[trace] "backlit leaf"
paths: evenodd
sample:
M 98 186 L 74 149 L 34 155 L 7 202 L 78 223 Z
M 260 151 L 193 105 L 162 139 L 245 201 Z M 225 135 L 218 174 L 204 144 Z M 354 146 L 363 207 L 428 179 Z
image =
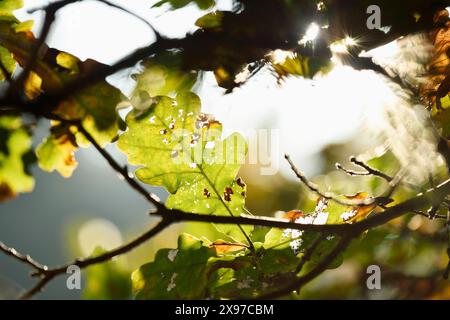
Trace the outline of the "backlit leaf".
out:
M 221 254 L 225 254 L 246 249 L 249 247 L 245 244 L 241 243 L 235 243 L 222 240 L 216 240 L 209 245 L 209 247 L 214 248 L 215 248 L 216 252 L 216 254 L 220 255 Z
M 23 6 L 23 0 L 2 0 L 0 3 L 0 20 L 4 21 L 7 24 L 16 27 L 18 20 L 14 17 L 13 12 L 14 10 L 19 9 Z M 16 63 L 13 57 L 11 52 L 4 47 L 0 45 L 0 62 L 9 74 L 10 75 L 4 75 L 4 71 L 0 69 L 0 81 L 5 79 L 7 77 L 12 74 L 15 68 Z M 27 21 L 28 25 L 31 23 Z
M 140 72 L 133 75 L 133 77 L 136 81 L 136 85 L 133 96 L 137 95 L 141 91 L 147 92 L 151 97 L 163 95 L 173 96 L 182 91 L 190 91 L 198 79 L 198 72 L 185 70 L 182 69 L 182 55 L 178 52 L 164 52 L 144 61 L 142 65 L 143 70 Z
M 242 179 L 236 177 L 240 167 L 244 161 L 246 153 L 246 142 L 240 134 L 233 134 L 222 140 L 222 127 L 220 123 L 209 117 L 200 113 L 200 100 L 194 93 L 180 93 L 175 100 L 167 97 L 158 97 L 156 102 L 143 114 L 141 110 L 135 110 L 129 113 L 126 120 L 128 127 L 128 131 L 121 135 L 118 142 L 118 146 L 128 157 L 129 163 L 144 166 L 136 171 L 136 176 L 142 181 L 149 184 L 163 186 L 171 193 L 166 202 L 167 207 L 190 212 L 220 215 L 231 215 L 238 216 L 245 212 L 244 206 L 245 200 L 245 185 Z M 236 225 L 224 225 L 219 227 L 220 231 L 240 242 L 245 240 L 241 231 Z M 249 232 L 252 228 L 245 225 L 244 229 Z
M 304 57 L 298 54 L 293 53 L 281 61 L 272 62 L 272 66 L 279 79 L 281 79 L 290 75 L 295 76 L 299 76 L 307 78 L 311 78 L 320 71 L 325 71 L 330 69 L 330 65 L 329 61 L 314 57 Z
M 64 177 L 70 177 L 77 166 L 77 162 L 74 157 L 74 153 L 77 149 L 76 139 L 70 127 L 60 124 L 51 128 L 51 135 L 45 139 L 36 149 L 36 154 L 39 162 L 39 167 L 44 170 L 50 172 L 56 170 Z
M 215 0 L 162 0 L 153 5 L 153 7 L 159 7 L 163 5 L 168 4 L 170 5 L 172 9 L 178 9 L 186 6 L 192 3 L 195 3 L 199 9 L 201 9 L 205 10 L 215 5 Z
M 19 193 L 32 191 L 34 184 L 34 180 L 30 175 L 28 171 L 28 166 L 33 159 L 31 151 L 31 139 L 28 132 L 22 126 L 21 118 L 10 116 L 1 116 L 0 119 L 0 201 L 8 200 L 15 197 Z
M 208 260 L 215 255 L 215 249 L 206 247 L 200 240 L 186 234 L 182 234 L 178 240 L 178 245 L 176 249 L 162 249 L 158 251 L 153 262 L 143 265 L 136 271 L 132 275 L 133 288 L 137 299 L 197 299 L 204 298 L 208 277 Z

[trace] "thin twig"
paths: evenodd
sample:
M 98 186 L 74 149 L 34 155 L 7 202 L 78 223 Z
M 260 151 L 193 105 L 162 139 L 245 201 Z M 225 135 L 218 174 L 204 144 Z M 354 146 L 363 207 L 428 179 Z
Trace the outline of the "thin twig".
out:
M 17 298 L 20 300 L 26 300 L 31 298 L 36 294 L 40 292 L 41 292 L 45 285 L 51 281 L 57 275 L 50 275 L 43 277 L 30 289 L 22 294 Z
M 352 156 L 349 160 L 356 165 L 361 167 L 366 170 L 369 174 L 382 178 L 388 182 L 391 182 L 393 179 L 394 178 L 390 176 L 374 168 L 373 168 L 362 161 L 358 160 L 356 157 Z
M 370 172 L 364 171 L 365 172 L 351 170 L 344 167 L 339 163 L 336 163 L 335 165 L 336 169 L 340 170 L 347 174 L 351 176 L 370 176 L 371 174 Z
M 356 171 L 345 168 L 342 164 L 338 163 L 335 164 L 336 168 L 351 176 L 373 176 L 378 177 L 382 179 L 391 184 L 394 179 L 394 177 L 387 174 L 381 171 L 370 166 L 366 163 L 362 161 L 357 159 L 355 156 L 351 156 L 349 160 L 351 162 L 355 165 L 362 167 L 366 171 Z M 401 183 L 409 188 L 414 189 L 418 189 L 418 186 L 401 180 Z
M 371 198 L 360 201 L 339 199 L 337 196 L 329 192 L 322 192 L 317 185 L 313 183 L 297 168 L 288 154 L 286 153 L 285 158 L 288 162 L 292 170 L 300 181 L 309 189 L 321 197 L 325 199 L 333 201 L 342 205 L 349 206 L 366 206 L 371 205 L 375 203 L 375 199 Z
M 23 254 L 19 252 L 15 249 L 8 246 L 2 242 L 0 240 L 0 251 L 4 252 L 5 254 L 14 258 L 28 265 L 37 270 L 42 270 L 44 271 L 48 269 L 48 267 L 39 263 L 39 262 L 35 261 L 31 256 L 27 254 Z
M 447 220 L 447 216 L 443 215 L 441 215 L 437 214 L 433 216 L 433 218 L 430 217 L 429 214 L 424 212 L 420 210 L 412 210 L 412 213 L 425 217 L 431 220 L 431 219 L 434 219 Z
M 35 271 L 32 275 L 40 278 L 36 285 L 26 292 L 21 295 L 19 299 L 29 299 L 35 294 L 41 291 L 46 284 L 55 277 L 65 273 L 68 267 L 73 265 L 77 266 L 81 269 L 85 268 L 89 266 L 107 261 L 114 257 L 128 252 L 132 250 L 153 237 L 166 228 L 172 223 L 172 218 L 163 218 L 158 224 L 138 237 L 121 246 L 117 247 L 117 248 L 106 252 L 100 255 L 84 259 L 77 259 L 71 262 L 61 266 L 53 268 L 48 268 L 44 269 L 35 267 Z
M 155 36 L 157 41 L 162 38 L 159 32 L 155 29 L 153 25 L 146 20 L 146 19 L 131 11 L 123 7 L 113 3 L 107 0 L 94 0 L 103 3 L 113 8 L 115 8 L 131 15 L 144 23 L 151 29 Z

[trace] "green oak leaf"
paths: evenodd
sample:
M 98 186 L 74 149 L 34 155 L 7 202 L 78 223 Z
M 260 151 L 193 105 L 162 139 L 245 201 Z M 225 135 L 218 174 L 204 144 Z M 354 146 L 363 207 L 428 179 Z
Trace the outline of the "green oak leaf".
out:
M 191 71 L 183 70 L 182 65 L 182 52 L 175 52 L 169 51 L 167 52 L 163 52 L 145 60 L 142 64 L 142 71 L 139 72 L 132 75 L 132 77 L 136 82 L 133 95 L 135 95 L 142 91 L 147 92 L 151 97 L 162 95 L 172 96 L 179 92 L 191 90 L 199 78 L 199 73 L 193 70 Z
M 233 134 L 222 140 L 222 125 L 206 115 L 200 113 L 200 99 L 193 93 L 184 92 L 178 94 L 175 100 L 168 97 L 157 97 L 155 102 L 143 114 L 141 110 L 134 110 L 128 114 L 126 121 L 128 126 L 128 131 L 121 135 L 118 142 L 118 146 L 127 156 L 130 164 L 143 166 L 136 171 L 137 178 L 147 184 L 163 186 L 171 193 L 166 202 L 167 207 L 195 213 L 238 216 L 245 212 L 245 185 L 241 179 L 236 177 L 241 165 L 245 161 L 246 149 L 246 142 L 240 134 Z M 219 225 L 218 229 L 237 241 L 245 241 L 246 239 L 239 227 L 232 225 Z M 246 233 L 250 232 L 253 227 L 243 226 Z
M 0 81 L 4 80 L 9 77 L 14 71 L 16 65 L 16 61 L 13 59 L 13 55 L 7 49 L 2 46 L 0 46 L 0 62 L 3 66 L 6 72 L 7 72 L 6 76 L 4 73 L 5 73 L 1 68 L 0 71 Z
M 263 282 L 258 277 L 258 272 L 255 267 L 250 266 L 246 268 L 220 268 L 211 273 L 208 285 L 209 291 L 213 298 L 218 299 L 223 298 L 227 298 L 231 299 L 239 297 L 256 297 L 257 294 L 262 292 Z
M 0 2 L 0 16 L 8 16 L 13 14 L 11 13 L 15 10 L 20 9 L 23 5 L 24 4 L 23 0 L 3 0 L 1 1 Z
M 32 191 L 34 184 L 34 180 L 28 172 L 27 168 L 33 158 L 31 156 L 31 138 L 27 130 L 22 127 L 22 123 L 20 118 L 11 116 L 2 116 L 0 119 L 0 201 L 8 200 L 15 197 L 17 193 L 28 192 Z
M 220 29 L 221 25 L 222 25 L 222 21 L 224 14 L 224 12 L 220 11 L 216 11 L 207 14 L 199 18 L 195 23 L 195 25 L 203 29 L 216 29 L 214 30 Z
M 199 299 L 205 297 L 205 292 L 208 280 L 208 260 L 215 255 L 215 249 L 207 247 L 198 239 L 186 234 L 181 234 L 178 240 L 178 245 L 177 249 L 162 249 L 157 252 L 154 261 L 142 266 L 132 274 L 132 282 L 134 291 L 137 299 Z
M 60 124 L 51 128 L 51 134 L 46 138 L 43 141 L 36 149 L 36 153 L 38 160 L 39 167 L 45 171 L 51 172 L 55 170 L 60 173 L 64 177 L 70 177 L 77 166 L 77 162 L 74 157 L 74 153 L 78 148 L 75 137 L 70 127 L 62 124 Z
M 324 59 L 313 57 L 305 57 L 295 53 L 293 53 L 284 59 L 284 61 L 276 62 L 272 62 L 272 66 L 279 79 L 282 79 L 288 76 L 298 76 L 306 78 L 311 78 L 320 71 L 326 72 L 331 69 L 331 65 L 329 61 Z
M 199 9 L 205 10 L 215 5 L 215 0 L 161 0 L 152 6 L 155 7 L 159 7 L 163 5 L 168 4 L 170 5 L 172 9 L 178 9 L 186 6 L 192 3 L 195 3 Z
M 300 260 L 295 253 L 290 247 L 285 247 L 281 248 L 276 248 L 269 250 L 264 251 L 261 257 L 260 264 L 261 270 L 266 274 L 273 274 L 285 272 L 293 272 L 298 264 L 299 264 Z
M 0 20 L 5 21 L 11 24 L 17 23 L 17 20 L 12 13 L 14 10 L 19 9 L 23 6 L 23 0 L 2 0 L 0 3 Z M 0 45 L 0 62 L 8 74 L 5 76 L 3 69 L 0 69 L 0 81 L 4 80 L 4 79 L 12 74 L 16 66 L 16 62 L 13 58 L 12 53 L 4 47 Z

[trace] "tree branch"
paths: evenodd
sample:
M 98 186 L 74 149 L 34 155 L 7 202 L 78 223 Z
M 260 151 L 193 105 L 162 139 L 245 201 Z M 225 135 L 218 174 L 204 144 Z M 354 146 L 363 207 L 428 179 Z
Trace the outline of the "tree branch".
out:
M 367 171 L 360 172 L 347 169 L 340 164 L 341 163 L 336 163 L 335 165 L 337 169 L 342 171 L 347 174 L 353 176 L 376 176 L 381 178 L 387 181 L 387 182 L 391 182 L 394 178 L 378 170 L 371 167 L 365 163 L 356 159 L 357 158 L 353 156 L 350 158 L 350 162 L 365 169 Z
M 17 260 L 26 264 L 37 270 L 46 270 L 49 268 L 46 266 L 41 264 L 33 259 L 30 255 L 26 254 L 26 255 L 19 252 L 15 249 L 7 246 L 7 245 L 0 241 L 0 251 L 4 252 L 7 255 L 16 259 Z
M 132 250 L 153 237 L 166 228 L 172 223 L 172 218 L 163 218 L 158 224 L 138 237 L 123 245 L 97 256 L 83 259 L 77 259 L 71 262 L 61 266 L 53 268 L 44 268 L 38 267 L 33 264 L 31 265 L 35 268 L 35 272 L 32 275 L 40 278 L 36 285 L 24 293 L 18 298 L 23 299 L 29 299 L 35 294 L 41 291 L 44 286 L 50 281 L 57 276 L 66 273 L 68 266 L 75 265 L 82 269 L 89 266 L 107 261 L 114 257 L 128 252 Z
M 141 21 L 149 27 L 154 34 L 156 38 L 157 41 L 161 39 L 162 38 L 159 32 L 154 28 L 152 24 L 149 23 L 146 19 L 127 9 L 123 7 L 113 3 L 107 0 L 95 0 L 113 8 L 115 8 L 124 12 L 131 15 Z
M 371 198 L 361 201 L 337 199 L 339 198 L 337 196 L 329 192 L 322 192 L 317 185 L 313 183 L 306 177 L 304 173 L 297 168 L 288 154 L 286 153 L 285 158 L 288 162 L 292 170 L 299 180 L 309 189 L 321 197 L 325 199 L 333 201 L 342 205 L 349 206 L 366 206 L 374 204 L 376 202 L 375 198 Z
M 352 224 L 327 224 L 323 225 L 305 224 L 290 222 L 286 219 L 282 220 L 268 217 L 252 216 L 242 215 L 238 217 L 224 216 L 207 215 L 183 212 L 178 210 L 169 210 L 167 209 L 163 212 L 155 212 L 150 214 L 156 216 L 168 216 L 172 217 L 174 222 L 188 221 L 218 223 L 223 224 L 235 224 L 261 226 L 271 227 L 285 229 L 306 230 L 327 233 L 327 234 L 334 233 L 344 235 L 347 233 L 360 233 L 369 229 L 380 226 L 413 210 L 418 207 L 426 206 L 431 203 L 439 203 L 444 197 L 450 193 L 450 179 L 437 187 L 423 194 L 392 207 L 388 208 L 383 212 L 373 215 L 366 219 Z

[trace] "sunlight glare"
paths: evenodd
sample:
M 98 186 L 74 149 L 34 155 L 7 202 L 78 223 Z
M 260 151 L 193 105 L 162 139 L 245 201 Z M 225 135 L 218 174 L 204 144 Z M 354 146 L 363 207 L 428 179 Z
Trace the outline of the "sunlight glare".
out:
M 348 47 L 355 46 L 356 44 L 356 40 L 348 36 L 344 39 L 344 44 Z
M 348 51 L 347 47 L 342 41 L 338 41 L 333 43 L 330 45 L 330 50 L 334 53 L 347 53 Z
M 292 56 L 292 52 L 290 51 L 283 50 L 279 49 L 275 49 L 270 55 L 270 57 L 273 63 L 278 64 L 280 64 L 284 62 L 288 57 Z
M 330 50 L 334 53 L 348 53 L 348 48 L 357 45 L 356 40 L 348 36 L 346 38 L 333 42 L 330 46 Z
M 91 255 L 96 248 L 100 247 L 105 250 L 109 250 L 117 247 L 122 244 L 122 236 L 120 230 L 111 222 L 105 219 L 93 219 L 84 223 L 80 228 L 78 234 L 78 241 L 79 247 L 83 256 L 87 256 Z
M 319 34 L 320 30 L 320 28 L 318 24 L 313 22 L 313 23 L 310 24 L 304 36 L 299 42 L 299 44 L 305 44 L 309 42 L 311 42 L 315 40 Z

